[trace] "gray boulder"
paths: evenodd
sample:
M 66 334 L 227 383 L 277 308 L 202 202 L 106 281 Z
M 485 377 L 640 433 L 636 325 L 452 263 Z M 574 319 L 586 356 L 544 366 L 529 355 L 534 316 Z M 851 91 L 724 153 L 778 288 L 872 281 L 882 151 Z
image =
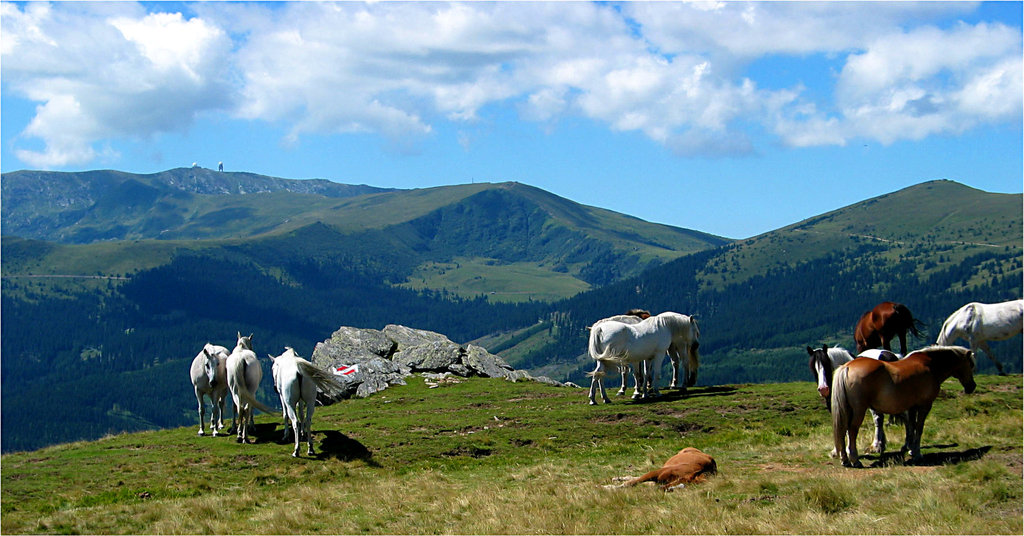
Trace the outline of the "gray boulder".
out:
M 414 373 L 452 373 L 462 377 L 477 376 L 503 378 L 513 381 L 534 379 L 526 371 L 516 371 L 501 358 L 476 345 L 458 345 L 439 333 L 388 324 L 382 331 L 347 327 L 338 328 L 329 339 L 317 344 L 312 356 L 312 362 L 319 367 L 336 373 L 348 388 L 340 398 L 369 396 L 392 385 L 405 385 L 405 378 Z M 554 385 L 562 385 L 544 376 L 535 380 Z M 321 399 L 325 404 L 336 401 Z

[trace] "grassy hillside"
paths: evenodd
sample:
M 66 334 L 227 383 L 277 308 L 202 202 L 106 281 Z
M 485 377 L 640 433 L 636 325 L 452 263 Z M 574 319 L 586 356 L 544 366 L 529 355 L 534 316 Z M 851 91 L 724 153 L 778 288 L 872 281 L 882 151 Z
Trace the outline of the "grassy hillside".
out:
M 878 262 L 906 265 L 918 276 L 923 278 L 979 253 L 1009 251 L 1021 254 L 1024 219 L 1022 215 L 1022 195 L 983 192 L 952 181 L 940 180 L 927 182 L 826 213 L 754 238 L 735 243 L 711 262 L 699 275 L 703 285 L 714 288 L 740 283 L 752 277 L 863 245 L 884 248 L 884 253 L 876 257 Z M 991 274 L 979 273 L 979 278 Z
M 276 415 L 257 417 L 257 444 L 239 445 L 231 438 L 196 437 L 194 427 L 122 435 L 4 456 L 0 468 L 0 527 L 5 534 L 40 533 L 341 533 L 402 534 L 452 533 L 661 534 L 683 533 L 902 534 L 1022 533 L 1021 377 L 978 376 L 979 390 L 968 396 L 954 380 L 946 384 L 925 427 L 922 464 L 904 466 L 893 454 L 865 456 L 866 469 L 843 469 L 831 457 L 829 417 L 810 382 L 764 385 L 730 385 L 693 389 L 687 398 L 671 392 L 655 402 L 587 406 L 584 390 L 476 378 L 431 389 L 419 378 L 369 398 L 318 408 L 313 425 L 319 457 L 292 459 Z M 641 475 L 687 445 L 699 448 L 716 458 L 719 475 L 669 494 L 647 485 L 614 489 L 615 477 Z M 889 434 L 898 444 L 902 429 L 890 425 Z M 862 451 L 871 433 L 867 425 L 861 432 Z

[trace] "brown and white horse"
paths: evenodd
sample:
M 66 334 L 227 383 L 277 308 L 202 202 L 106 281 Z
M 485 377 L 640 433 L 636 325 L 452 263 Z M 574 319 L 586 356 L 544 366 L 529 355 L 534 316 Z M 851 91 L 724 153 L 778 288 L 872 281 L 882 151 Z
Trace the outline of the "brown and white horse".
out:
M 887 301 L 877 305 L 870 311 L 863 314 L 858 323 L 855 332 L 855 339 L 858 354 L 866 350 L 881 347 L 892 352 L 891 341 L 898 337 L 900 343 L 900 354 L 907 355 L 906 334 L 908 330 L 916 337 L 922 336 L 917 327 L 918 321 L 914 319 L 910 310 L 904 304 Z
M 906 424 L 906 442 L 912 462 L 921 459 L 920 444 L 924 423 L 943 382 L 951 376 L 959 380 L 968 395 L 977 388 L 973 377 L 975 357 L 973 352 L 965 348 L 953 346 L 932 346 L 914 352 L 895 363 L 866 358 L 857 358 L 839 367 L 834 376 L 831 397 L 834 444 L 844 466 L 861 467 L 856 447 L 857 434 L 868 409 L 891 415 L 908 412 Z

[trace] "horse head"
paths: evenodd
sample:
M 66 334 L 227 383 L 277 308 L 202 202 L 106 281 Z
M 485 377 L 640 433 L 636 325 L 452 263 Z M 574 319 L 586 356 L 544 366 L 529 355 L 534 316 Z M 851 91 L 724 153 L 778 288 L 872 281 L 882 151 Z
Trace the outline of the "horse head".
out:
M 976 390 L 977 384 L 973 378 L 973 374 L 976 366 L 976 356 L 974 352 L 965 348 L 953 347 L 960 356 L 960 362 L 956 367 L 953 374 L 964 388 L 966 394 L 971 394 Z
M 243 337 L 240 332 L 236 332 L 237 334 L 237 339 L 236 348 L 240 347 L 243 349 L 252 351 L 253 349 L 251 341 L 253 337 L 252 332 L 248 337 Z
M 806 349 L 810 357 L 809 362 L 809 366 L 811 373 L 818 385 L 817 390 L 826 403 L 826 407 L 831 411 L 830 402 L 831 378 L 833 371 L 833 366 L 832 361 L 828 353 L 828 345 L 824 343 L 821 349 L 815 349 L 809 346 Z
M 202 351 L 205 357 L 204 366 L 204 370 L 211 387 L 215 388 L 218 387 L 218 370 L 220 363 L 220 359 L 216 352 L 210 353 L 208 349 L 204 347 Z

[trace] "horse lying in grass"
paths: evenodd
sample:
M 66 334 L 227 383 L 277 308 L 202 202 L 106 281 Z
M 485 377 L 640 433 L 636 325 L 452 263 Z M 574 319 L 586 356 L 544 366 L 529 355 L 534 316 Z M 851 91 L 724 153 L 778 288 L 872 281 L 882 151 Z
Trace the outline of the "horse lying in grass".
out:
M 225 365 L 228 355 L 228 350 L 224 347 L 207 343 L 193 361 L 190 368 L 190 375 L 198 405 L 199 425 L 198 435 L 205 436 L 204 424 L 205 412 L 204 397 L 208 397 L 212 406 L 210 428 L 213 436 L 218 436 L 218 431 L 224 428 L 223 416 L 228 390 Z
M 590 404 L 596 404 L 595 395 L 599 386 L 604 402 L 611 403 L 604 390 L 603 379 L 607 368 L 614 370 L 628 364 L 634 364 L 635 391 L 632 399 L 661 396 L 657 388 L 662 356 L 672 348 L 676 357 L 681 360 L 685 358 L 690 377 L 695 381 L 699 360 L 697 351 L 699 334 L 695 321 L 687 316 L 672 312 L 666 312 L 643 320 L 634 325 L 611 321 L 599 323 L 591 330 L 588 348 L 590 354 L 597 362 L 597 369 L 590 374 L 592 382 L 589 394 Z M 643 362 L 643 367 L 635 366 Z
M 824 345 L 820 350 L 807 347 L 807 351 L 810 356 L 809 367 L 817 382 L 817 389 L 827 408 L 831 413 L 832 409 L 830 395 L 832 386 L 834 370 L 855 358 L 846 349 L 839 347 L 830 347 Z M 875 430 L 875 435 L 871 449 L 880 454 L 884 452 L 887 442 L 884 427 L 884 416 L 871 409 Z M 870 349 L 861 353 L 857 357 L 864 357 L 888 362 L 897 361 L 900 356 L 888 350 L 876 349 Z M 829 456 L 835 457 L 839 454 L 833 449 Z
M 857 358 L 839 367 L 834 376 L 831 398 L 834 443 L 843 465 L 849 467 L 863 467 L 858 460 L 856 443 L 857 435 L 867 409 L 891 415 L 907 412 L 906 429 L 906 445 L 912 461 L 921 460 L 920 445 L 924 423 L 943 382 L 951 376 L 959 380 L 967 395 L 975 391 L 977 385 L 973 379 L 975 356 L 969 349 L 953 346 L 931 346 L 911 353 L 901 360 L 890 363 L 867 358 Z
M 248 428 L 252 423 L 253 409 L 259 409 L 267 413 L 274 413 L 272 409 L 257 400 L 253 393 L 258 389 L 262 376 L 262 370 L 255 353 L 252 349 L 251 336 L 243 337 L 239 332 L 236 346 L 226 360 L 227 384 L 236 408 L 237 442 L 248 442 Z
M 971 350 L 976 353 L 979 348 L 984 350 L 989 359 L 994 363 L 1000 375 L 1005 375 L 1002 365 L 993 355 L 986 341 L 999 341 L 1011 338 L 1022 333 L 1022 317 L 1024 317 L 1024 300 L 1015 300 L 994 304 L 987 304 L 975 302 L 968 303 L 949 316 L 943 324 L 936 342 L 939 345 L 947 345 L 962 337 L 968 341 Z
M 654 481 L 659 483 L 662 490 L 669 491 L 682 487 L 689 483 L 705 481 L 706 477 L 717 473 L 717 464 L 712 457 L 695 448 L 688 447 L 683 449 L 666 461 L 662 468 L 651 471 L 641 476 L 625 482 L 622 486 L 634 486 L 642 482 Z
M 298 457 L 301 438 L 305 437 L 307 442 L 307 455 L 314 456 L 311 423 L 316 401 L 317 389 L 323 391 L 331 396 L 338 396 L 345 391 L 345 386 L 332 375 L 320 369 L 308 361 L 298 356 L 292 348 L 286 347 L 285 352 L 277 357 L 269 356 L 273 362 L 272 374 L 276 390 L 280 398 L 285 421 L 284 439 L 288 437 L 290 427 L 294 436 L 294 444 L 293 457 Z M 301 410 L 305 415 L 300 419 Z

